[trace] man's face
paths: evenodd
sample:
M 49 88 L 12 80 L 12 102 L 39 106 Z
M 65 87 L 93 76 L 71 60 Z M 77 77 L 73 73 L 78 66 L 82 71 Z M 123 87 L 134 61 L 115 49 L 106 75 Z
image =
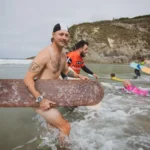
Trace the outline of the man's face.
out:
M 65 30 L 62 30 L 58 31 L 54 33 L 53 32 L 53 37 L 55 42 L 58 46 L 63 47 L 67 45 L 69 40 L 69 32 Z
M 86 55 L 87 52 L 88 54 L 88 45 L 85 44 L 82 49 L 81 53 L 80 54 L 81 57 L 85 57 Z

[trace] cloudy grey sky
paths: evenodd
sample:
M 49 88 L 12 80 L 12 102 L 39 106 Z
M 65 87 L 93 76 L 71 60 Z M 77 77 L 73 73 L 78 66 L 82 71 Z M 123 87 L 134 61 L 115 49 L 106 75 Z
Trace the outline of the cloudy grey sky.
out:
M 104 20 L 111 20 L 114 18 L 129 17 L 133 17 L 141 15 L 145 15 L 150 14 L 150 0 L 0 0 L 0 58 L 24 58 L 36 55 L 43 47 L 47 46 L 50 42 L 51 35 L 53 26 L 57 23 L 62 22 L 66 24 L 70 27 L 71 25 L 80 23 L 84 22 L 88 22 Z

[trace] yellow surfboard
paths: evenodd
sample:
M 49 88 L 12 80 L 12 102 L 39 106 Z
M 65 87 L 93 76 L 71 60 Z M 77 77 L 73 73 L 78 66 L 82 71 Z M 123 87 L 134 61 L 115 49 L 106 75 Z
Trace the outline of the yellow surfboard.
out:
M 150 74 L 150 68 L 146 67 L 143 67 L 142 69 L 141 67 L 141 71 L 145 73 Z

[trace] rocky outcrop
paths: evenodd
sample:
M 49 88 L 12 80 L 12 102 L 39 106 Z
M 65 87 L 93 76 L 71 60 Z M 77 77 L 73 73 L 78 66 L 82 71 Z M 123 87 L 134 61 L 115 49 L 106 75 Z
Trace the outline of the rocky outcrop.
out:
M 150 15 L 145 15 L 147 16 L 140 16 L 132 18 L 125 18 L 115 19 L 111 21 L 104 21 L 89 23 L 84 23 L 76 25 L 74 25 L 69 29 L 71 38 L 68 48 L 71 52 L 71 49 L 76 42 L 82 40 L 80 39 L 87 40 L 89 43 L 89 50 L 88 54 L 85 59 L 89 62 L 110 63 L 128 63 L 128 62 L 136 59 L 139 57 L 145 57 L 150 58 Z

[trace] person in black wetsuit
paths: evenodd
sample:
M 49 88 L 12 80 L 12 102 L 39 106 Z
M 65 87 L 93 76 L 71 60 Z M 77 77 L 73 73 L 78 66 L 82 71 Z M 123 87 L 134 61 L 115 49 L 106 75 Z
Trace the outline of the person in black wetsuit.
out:
M 136 69 L 135 68 L 134 72 L 136 76 L 134 76 L 134 79 L 136 79 L 141 76 L 140 70 Z M 145 63 L 145 59 L 144 58 L 140 58 L 139 60 L 139 64 L 142 65 L 146 64 Z

